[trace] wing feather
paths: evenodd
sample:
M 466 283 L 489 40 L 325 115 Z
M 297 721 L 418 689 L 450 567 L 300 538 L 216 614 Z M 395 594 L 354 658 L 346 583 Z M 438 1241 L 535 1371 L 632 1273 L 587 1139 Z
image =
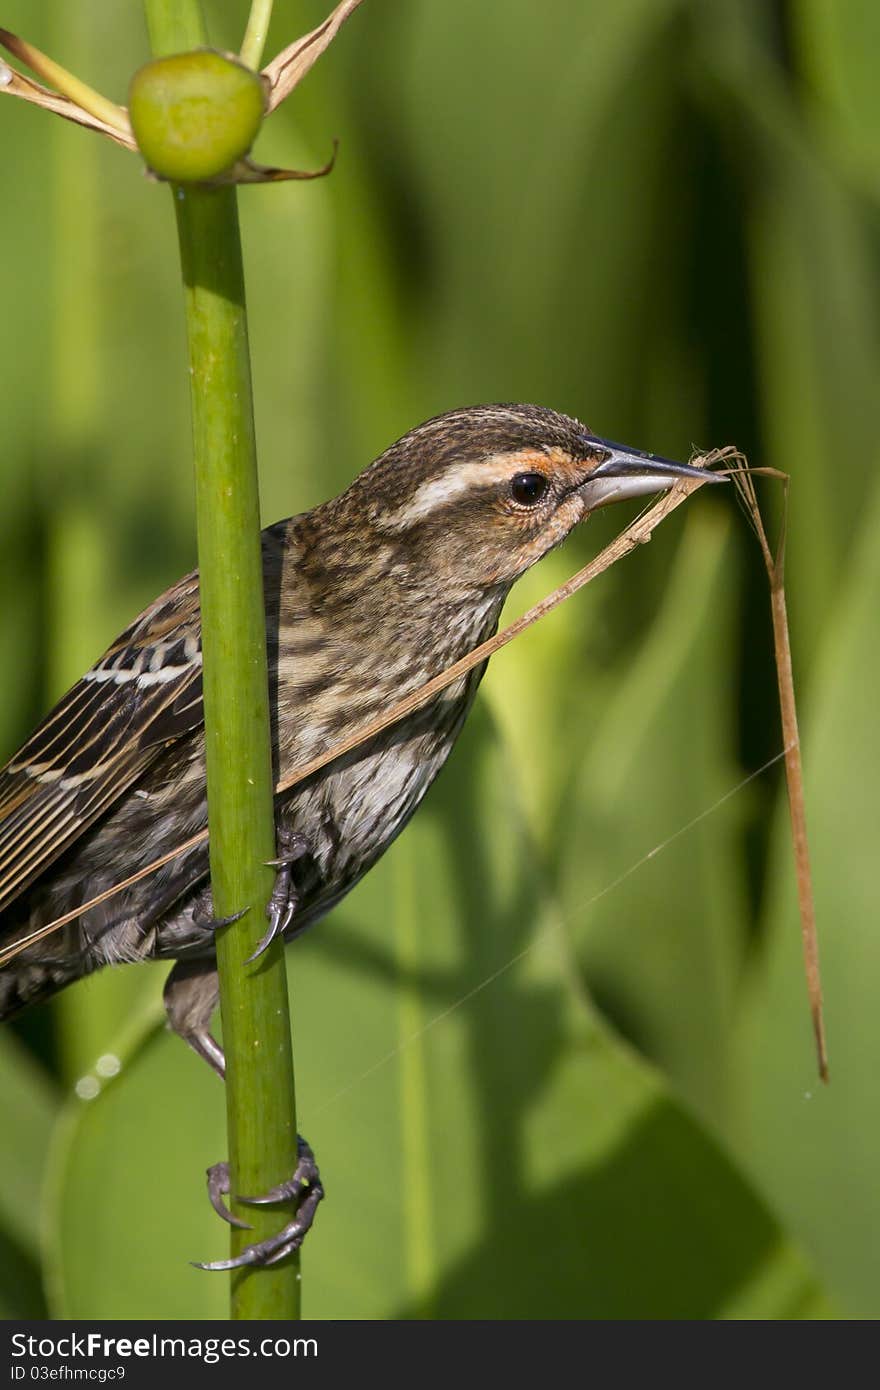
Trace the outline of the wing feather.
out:
M 49 713 L 21 749 L 0 772 L 0 911 L 26 889 L 93 823 L 110 808 L 169 744 L 194 731 L 202 723 L 201 650 L 197 576 L 192 573 L 148 608 Z

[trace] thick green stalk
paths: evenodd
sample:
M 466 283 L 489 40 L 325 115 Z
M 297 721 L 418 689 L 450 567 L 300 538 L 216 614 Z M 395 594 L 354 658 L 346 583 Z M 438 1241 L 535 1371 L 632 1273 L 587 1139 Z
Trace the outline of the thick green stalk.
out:
M 192 396 L 203 655 L 212 892 L 215 916 L 223 917 L 247 907 L 246 915 L 218 935 L 230 1163 L 233 1193 L 260 1194 L 290 1175 L 296 1160 L 296 1124 L 287 989 L 282 947 L 276 943 L 253 966 L 244 965 L 266 928 L 264 910 L 273 882 L 273 871 L 264 865 L 275 853 L 269 713 L 255 444 L 242 263 L 235 189 L 188 185 L 174 187 L 185 294 Z M 276 1268 L 232 1273 L 232 1317 L 245 1320 L 299 1317 L 299 1260 L 291 1257 Z M 196 0 L 145 0 L 153 46 L 160 55 L 205 41 Z M 281 1228 L 292 1209 L 236 1206 L 232 1210 L 252 1224 L 252 1232 L 233 1231 L 232 1251 Z
M 207 32 L 200 0 L 143 0 L 151 47 L 155 56 L 163 56 L 206 46 L 208 42 Z

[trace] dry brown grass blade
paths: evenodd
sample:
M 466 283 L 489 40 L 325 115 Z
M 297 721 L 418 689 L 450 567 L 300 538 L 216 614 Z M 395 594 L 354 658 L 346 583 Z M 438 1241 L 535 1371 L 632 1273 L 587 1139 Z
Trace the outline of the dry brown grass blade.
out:
M 333 141 L 333 155 L 323 166 L 313 171 L 290 170 L 277 167 L 259 165 L 249 158 L 242 159 L 227 173 L 218 177 L 214 182 L 243 184 L 252 183 L 272 183 L 284 181 L 308 181 L 322 178 L 331 173 L 335 165 L 339 141 Z
M 21 73 L 0 60 L 0 90 L 51 111 L 66 119 L 107 136 L 124 147 L 133 150 L 136 146 L 125 109 L 104 97 L 32 45 L 6 29 L 0 28 L 0 44 L 56 89 L 52 90 Z
M 772 469 L 748 470 L 744 459 L 730 473 L 760 545 L 769 581 L 781 719 L 785 750 L 785 764 L 797 884 L 805 973 L 820 1077 L 827 1084 L 829 1076 L 815 910 L 806 826 L 804 790 L 784 583 L 785 530 L 789 476 Z M 772 476 L 783 481 L 786 511 L 783 517 L 776 554 L 771 551 L 752 480 L 755 473 Z
M 135 149 L 134 141 L 83 110 L 65 97 L 53 92 L 39 83 L 6 64 L 0 58 L 0 92 L 20 98 L 32 104 L 48 110 L 74 123 L 102 134 L 128 149 Z
M 267 82 L 267 108 L 270 113 L 294 90 L 335 37 L 342 25 L 362 2 L 362 0 L 342 0 L 324 22 L 311 32 L 294 41 L 264 67 L 262 73 Z
M 484 642 L 441 674 L 321 755 L 300 767 L 276 785 L 276 793 L 288 790 L 414 711 L 518 636 L 530 626 L 639 546 L 648 542 L 657 526 L 703 484 L 700 480 L 682 479 L 613 540 L 602 552 L 577 573 L 498 634 Z M 0 966 L 84 913 L 137 882 L 208 839 L 206 830 L 194 835 L 164 855 L 99 895 L 0 951 Z M 696 457 L 691 462 L 708 469 L 720 463 L 741 458 L 733 449 L 727 448 Z

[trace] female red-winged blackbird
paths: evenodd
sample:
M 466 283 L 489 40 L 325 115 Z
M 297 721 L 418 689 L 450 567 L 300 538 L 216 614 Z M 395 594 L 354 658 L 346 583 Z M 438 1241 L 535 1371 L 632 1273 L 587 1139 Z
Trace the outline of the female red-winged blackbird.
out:
M 511 584 L 597 506 L 669 488 L 678 476 L 713 476 L 598 439 L 574 419 L 529 405 L 493 405 L 453 411 L 413 429 L 366 469 L 341 496 L 263 531 L 263 557 L 273 742 L 276 782 L 436 675 L 492 633 Z M 87 901 L 206 826 L 198 577 L 194 572 L 155 601 L 65 696 L 0 774 L 0 948 Z M 287 861 L 271 905 L 269 934 L 296 935 L 324 915 L 371 867 L 412 815 L 452 748 L 485 668 L 477 667 L 427 705 L 275 799 L 279 844 Z M 208 1031 L 217 991 L 207 844 L 202 844 L 28 948 L 0 971 L 0 1019 L 106 964 L 156 958 L 176 961 L 165 988 L 171 1026 L 223 1075 L 223 1054 Z M 278 1257 L 285 1249 L 277 1244 L 252 1257 Z

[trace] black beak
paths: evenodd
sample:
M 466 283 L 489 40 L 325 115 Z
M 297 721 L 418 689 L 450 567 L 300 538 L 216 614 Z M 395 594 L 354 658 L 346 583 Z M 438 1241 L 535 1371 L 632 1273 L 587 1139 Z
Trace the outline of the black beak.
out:
M 691 465 L 677 463 L 646 452 L 633 450 L 613 442 L 597 438 L 592 442 L 608 454 L 578 489 L 590 510 L 615 502 L 667 490 L 680 478 L 698 478 L 708 483 L 727 482 L 726 477 Z

